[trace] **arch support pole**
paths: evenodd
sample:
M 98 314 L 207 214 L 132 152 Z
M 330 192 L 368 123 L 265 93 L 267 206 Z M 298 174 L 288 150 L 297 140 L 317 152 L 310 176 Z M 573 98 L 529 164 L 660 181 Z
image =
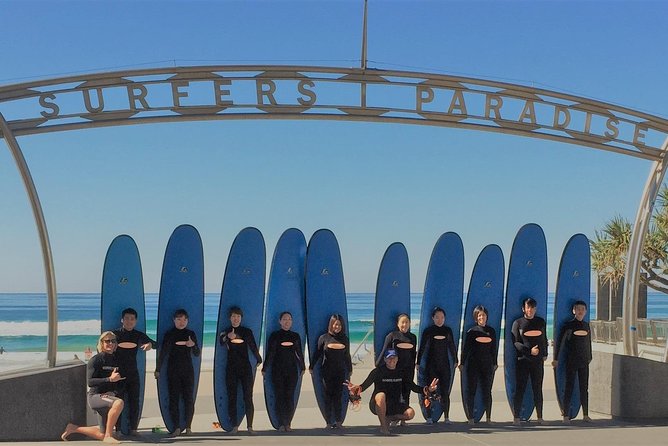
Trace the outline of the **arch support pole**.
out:
M 27 192 L 32 209 L 40 240 L 46 280 L 48 321 L 47 346 L 47 367 L 55 367 L 57 350 L 57 293 L 53 258 L 46 224 L 36 188 L 21 149 L 2 113 L 0 113 L 0 131 L 13 156 Z
M 653 162 L 643 193 L 634 224 L 630 242 L 624 280 L 622 317 L 623 315 L 623 326 L 624 354 L 637 357 L 638 353 L 637 319 L 638 311 L 637 305 L 640 281 L 640 274 L 644 243 L 651 218 L 655 201 L 666 173 L 668 161 L 666 154 L 668 150 L 668 137 L 661 146 L 661 158 Z

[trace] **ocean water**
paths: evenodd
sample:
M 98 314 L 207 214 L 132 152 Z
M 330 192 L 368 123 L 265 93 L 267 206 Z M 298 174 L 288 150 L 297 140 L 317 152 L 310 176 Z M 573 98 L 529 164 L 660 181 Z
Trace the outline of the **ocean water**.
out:
M 7 352 L 46 352 L 47 336 L 47 300 L 45 294 L 16 294 L 0 293 L 0 344 Z M 63 293 L 58 296 L 58 311 L 59 323 L 58 350 L 65 352 L 82 352 L 89 346 L 94 350 L 100 330 L 100 293 L 87 293 L 69 294 Z M 348 303 L 349 334 L 352 344 L 359 344 L 372 327 L 374 307 L 374 293 L 349 293 L 347 297 Z M 220 295 L 216 293 L 206 293 L 205 298 L 205 322 L 204 347 L 211 347 L 215 345 L 218 308 Z M 648 318 L 668 318 L 668 296 L 658 293 L 648 293 Z M 147 334 L 155 339 L 158 293 L 146 293 Z M 411 293 L 412 332 L 417 333 L 419 321 L 422 293 Z M 548 297 L 547 319 L 549 339 L 552 335 L 551 331 L 554 295 L 550 293 Z M 591 300 L 590 316 L 594 318 L 596 311 L 594 294 Z

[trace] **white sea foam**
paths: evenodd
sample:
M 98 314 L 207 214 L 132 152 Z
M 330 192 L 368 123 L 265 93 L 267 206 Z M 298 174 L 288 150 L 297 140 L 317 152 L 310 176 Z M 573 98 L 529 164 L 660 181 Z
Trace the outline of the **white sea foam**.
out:
M 3 322 L 0 335 L 5 336 L 46 336 L 48 331 L 48 322 L 24 321 L 26 322 Z M 77 321 L 60 321 L 58 324 L 58 335 L 96 335 L 100 333 L 101 320 L 79 320 Z

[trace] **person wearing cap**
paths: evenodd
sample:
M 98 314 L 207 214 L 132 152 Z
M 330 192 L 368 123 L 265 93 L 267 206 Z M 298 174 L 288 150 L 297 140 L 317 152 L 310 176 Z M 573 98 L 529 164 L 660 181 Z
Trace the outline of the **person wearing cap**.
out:
M 380 433 L 385 436 L 390 434 L 389 426 L 391 422 L 404 422 L 412 419 L 415 415 L 415 410 L 411 408 L 402 391 L 405 387 L 420 394 L 428 395 L 436 391 L 438 384 L 438 378 L 434 379 L 429 386 L 421 387 L 414 383 L 412 379 L 406 378 L 406 374 L 397 367 L 398 359 L 396 350 L 388 348 L 383 355 L 384 363 L 372 370 L 362 384 L 356 385 L 348 382 L 348 388 L 351 394 L 358 395 L 373 384 L 374 388 L 369 404 L 370 411 L 378 416 L 380 424 Z

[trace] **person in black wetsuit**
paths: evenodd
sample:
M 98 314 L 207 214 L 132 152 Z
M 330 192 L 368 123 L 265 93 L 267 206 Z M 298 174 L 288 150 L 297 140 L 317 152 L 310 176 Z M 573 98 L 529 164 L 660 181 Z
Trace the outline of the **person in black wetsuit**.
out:
M 192 362 L 192 356 L 200 357 L 201 351 L 195 333 L 191 330 L 186 328 L 189 320 L 188 314 L 185 309 L 177 309 L 173 315 L 174 327 L 165 333 L 158 353 L 155 373 L 155 378 L 158 379 L 162 364 L 167 360 L 167 372 L 169 399 L 169 413 L 175 428 L 169 433 L 175 437 L 182 433 L 191 434 L 191 426 L 194 413 L 194 370 Z M 179 400 L 183 398 L 184 404 L 185 426 L 180 426 Z
M 572 396 L 576 375 L 579 383 L 580 399 L 583 412 L 583 420 L 587 422 L 592 421 L 588 414 L 588 390 L 589 364 L 592 359 L 591 334 L 589 323 L 583 320 L 587 312 L 587 305 L 583 300 L 577 300 L 572 307 L 574 318 L 563 326 L 554 345 L 554 356 L 552 364 L 555 369 L 558 365 L 560 351 L 566 349 L 568 353 L 566 361 L 566 380 L 562 411 L 563 421 L 566 425 L 571 422 L 567 411 L 571 404 Z
M 119 396 L 122 391 L 120 383 L 125 379 L 118 371 L 118 366 L 114 353 L 117 347 L 116 336 L 110 331 L 105 331 L 99 338 L 97 347 L 98 353 L 87 363 L 88 405 L 98 414 L 99 426 L 78 426 L 69 422 L 60 438 L 66 442 L 70 434 L 77 433 L 82 434 L 94 439 L 113 444 L 121 443 L 113 435 L 113 430 L 116 425 L 124 406 L 123 400 Z
M 341 315 L 335 314 L 330 317 L 327 332 L 319 337 L 316 352 L 309 366 L 311 374 L 316 364 L 321 361 L 321 373 L 325 399 L 325 408 L 327 427 L 333 429 L 342 427 L 342 413 L 343 409 L 342 402 L 343 390 L 342 386 L 352 372 L 352 363 L 350 353 L 350 345 L 348 337 L 344 333 L 343 319 Z
M 127 308 L 122 311 L 121 321 L 122 325 L 119 329 L 112 331 L 116 336 L 118 343 L 118 347 L 115 353 L 118 362 L 120 374 L 126 378 L 124 385 L 125 392 L 123 398 L 128 408 L 130 435 L 138 435 L 137 430 L 139 423 L 140 380 L 137 363 L 137 354 L 139 347 L 144 351 L 148 351 L 156 347 L 155 342 L 144 333 L 135 329 L 137 322 L 137 312 L 132 308 Z
M 286 311 L 281 313 L 279 317 L 280 329 L 271 333 L 268 342 L 266 359 L 262 369 L 262 374 L 265 375 L 267 366 L 271 366 L 271 378 L 275 391 L 276 407 L 279 420 L 279 432 L 292 432 L 291 423 L 295 409 L 294 396 L 299 376 L 305 372 L 305 365 L 301 339 L 298 334 L 290 330 L 292 326 L 292 314 Z
M 439 307 L 435 307 L 432 311 L 432 320 L 434 324 L 424 330 L 421 337 L 419 351 L 418 349 L 416 368 L 420 364 L 426 351 L 426 382 L 430 382 L 437 377 L 441 385 L 440 405 L 442 405 L 445 424 L 452 424 L 449 419 L 450 399 L 450 387 L 451 377 L 450 356 L 453 360 L 455 369 L 457 366 L 457 353 L 453 333 L 450 327 L 445 325 L 446 315 L 444 310 Z M 431 424 L 437 421 L 431 418 L 431 409 L 427 408 L 428 417 L 426 423 Z
M 376 363 L 376 368 L 383 364 L 385 352 L 390 349 L 396 350 L 398 357 L 398 363 L 397 368 L 405 374 L 405 382 L 412 382 L 413 380 L 416 363 L 416 352 L 417 338 L 414 334 L 410 332 L 410 318 L 408 314 L 403 313 L 397 316 L 397 330 L 392 331 L 386 336 L 382 350 L 378 356 Z M 404 388 L 403 395 L 407 403 L 410 403 L 410 388 Z M 406 424 L 402 421 L 402 425 Z
M 373 393 L 369 403 L 369 409 L 379 418 L 381 435 L 390 435 L 389 427 L 391 422 L 396 421 L 404 422 L 412 419 L 415 415 L 415 411 L 410 407 L 409 402 L 403 397 L 403 392 L 406 387 L 412 391 L 426 396 L 436 391 L 438 384 L 438 378 L 434 378 L 429 386 L 421 387 L 417 385 L 412 380 L 407 380 L 405 372 L 398 368 L 398 359 L 397 352 L 389 348 L 384 354 L 382 364 L 372 370 L 362 384 L 356 385 L 349 383 L 348 388 L 351 394 L 358 395 L 374 383 Z
M 543 364 L 547 357 L 547 350 L 546 323 L 544 319 L 536 315 L 537 301 L 532 298 L 525 298 L 522 305 L 524 316 L 514 321 L 511 330 L 513 342 L 517 353 L 516 374 L 516 386 L 513 404 L 514 421 L 515 426 L 520 424 L 520 413 L 528 379 L 531 378 L 531 382 L 538 423 L 543 423 L 543 400 L 542 387 L 544 372 Z
M 237 413 L 237 390 L 240 383 L 243 393 L 248 434 L 254 434 L 253 428 L 254 408 L 252 396 L 254 380 L 253 371 L 248 353 L 250 351 L 256 359 L 255 367 L 259 366 L 262 362 L 253 332 L 248 328 L 241 325 L 243 311 L 238 306 L 232 306 L 229 311 L 229 315 L 231 326 L 225 329 L 219 336 L 219 342 L 228 349 L 228 354 L 226 368 L 226 388 L 228 400 L 228 414 L 233 428 L 232 433 L 237 433 L 240 420 Z
M 464 402 L 466 414 L 469 424 L 474 424 L 474 400 L 478 385 L 481 385 L 481 392 L 485 409 L 487 423 L 491 423 L 492 395 L 492 389 L 494 374 L 498 367 L 497 357 L 498 353 L 498 340 L 496 332 L 493 328 L 487 325 L 488 311 L 484 306 L 479 305 L 474 308 L 473 317 L 476 324 L 467 331 L 462 349 L 460 371 L 465 367 L 467 382 L 467 398 Z

